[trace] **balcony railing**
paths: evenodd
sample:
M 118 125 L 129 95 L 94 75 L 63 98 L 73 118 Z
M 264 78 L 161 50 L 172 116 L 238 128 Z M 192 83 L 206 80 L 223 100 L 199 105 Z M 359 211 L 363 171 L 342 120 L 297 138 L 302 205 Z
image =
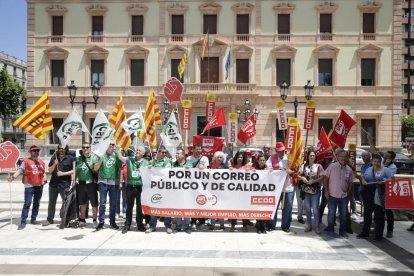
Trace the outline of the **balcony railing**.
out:
M 103 42 L 103 40 L 104 36 L 102 35 L 90 35 L 89 37 L 89 41 L 92 42 Z
M 363 40 L 369 40 L 371 41 L 376 40 L 376 34 L 374 33 L 364 33 L 363 35 L 362 33 Z
M 219 93 L 228 93 L 232 94 L 245 93 L 252 93 L 255 89 L 256 85 L 254 84 L 244 83 L 246 84 L 238 83 L 200 83 L 198 84 L 194 83 L 192 84 L 185 84 L 186 90 L 187 92 L 192 93 L 204 93 L 210 91 L 216 92 Z
M 182 34 L 171 34 L 170 37 L 170 41 L 173 42 L 183 42 L 184 40 L 184 35 Z
M 236 41 L 248 42 L 250 39 L 250 35 L 248 34 L 237 34 L 236 37 Z
M 332 33 L 322 33 L 320 34 L 319 35 L 319 40 L 324 41 L 331 41 L 332 39 L 332 35 L 333 37 Z
M 277 37 L 278 41 L 290 41 L 290 34 L 277 34 Z
M 130 42 L 143 42 L 144 40 L 144 36 L 142 35 L 130 35 Z
M 49 43 L 62 43 L 63 41 L 63 36 L 61 35 L 51 35 L 53 36 L 49 36 Z

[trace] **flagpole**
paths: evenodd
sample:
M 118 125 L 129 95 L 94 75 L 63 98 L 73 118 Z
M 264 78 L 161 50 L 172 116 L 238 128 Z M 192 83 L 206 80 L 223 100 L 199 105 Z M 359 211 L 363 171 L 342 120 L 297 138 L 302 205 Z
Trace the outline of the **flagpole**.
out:
M 207 35 L 207 50 L 208 72 L 208 93 L 209 95 L 210 85 L 210 65 L 209 48 L 209 38 L 210 38 L 209 34 L 209 30 L 208 28 Z M 208 131 L 208 136 L 210 136 L 210 128 Z M 206 121 L 208 125 L 207 119 L 206 117 Z
M 308 136 L 308 131 L 310 130 L 306 130 L 305 144 L 304 148 L 305 150 L 307 146 Z

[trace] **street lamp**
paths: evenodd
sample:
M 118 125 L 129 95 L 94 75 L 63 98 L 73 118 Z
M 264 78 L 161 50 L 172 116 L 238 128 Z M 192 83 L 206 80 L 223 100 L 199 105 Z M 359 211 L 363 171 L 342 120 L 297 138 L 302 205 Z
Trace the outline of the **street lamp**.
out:
M 294 107 L 294 117 L 297 118 L 297 111 L 298 105 L 304 103 L 306 104 L 306 102 L 300 101 L 299 102 L 297 98 L 295 95 L 294 101 L 286 101 L 288 92 L 289 86 L 286 81 L 283 81 L 282 84 L 279 85 L 280 91 L 280 95 L 282 99 L 285 103 L 293 103 Z M 309 79 L 304 87 L 305 91 L 305 96 L 306 100 L 310 100 L 312 98 L 313 94 L 314 85 L 311 85 L 311 81 Z
M 252 112 L 251 107 L 250 101 L 246 99 L 244 103 L 244 110 L 243 112 L 239 109 L 236 111 L 238 115 L 238 121 L 244 123 L 248 118 Z M 255 123 L 260 112 L 255 108 L 253 112 L 254 116 L 254 117 Z M 244 119 L 242 121 L 241 118 L 241 113 L 245 114 L 244 115 Z
M 83 100 L 81 101 L 75 101 L 76 97 L 77 87 L 74 80 L 71 80 L 71 83 L 67 87 L 69 91 L 69 96 L 72 109 L 74 104 L 81 104 L 82 106 L 82 118 L 83 122 L 85 122 L 85 118 L 86 106 L 89 104 L 94 104 L 96 109 L 98 103 L 100 87 L 97 82 L 93 82 L 95 83 L 91 86 L 92 94 L 94 101 L 86 101 L 85 96 L 83 96 Z M 86 133 L 82 132 L 82 143 L 85 143 L 85 134 Z

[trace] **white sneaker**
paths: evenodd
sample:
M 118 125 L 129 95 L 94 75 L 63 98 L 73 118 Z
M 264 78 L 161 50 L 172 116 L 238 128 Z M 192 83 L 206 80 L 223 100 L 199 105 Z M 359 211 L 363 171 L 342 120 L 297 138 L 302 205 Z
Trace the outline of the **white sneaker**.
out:
M 150 227 L 149 223 L 148 225 L 147 223 L 145 226 L 146 229 L 149 229 Z
M 155 232 L 155 229 L 151 228 L 147 228 L 149 229 L 146 229 L 145 233 L 148 234 L 152 232 Z
M 78 227 L 85 227 L 86 226 L 86 222 L 80 221 L 78 225 Z
M 170 228 L 167 228 L 166 231 L 167 234 L 172 234 L 173 232 L 174 231 Z
M 94 222 L 93 220 L 93 226 L 95 229 L 98 225 L 98 223 L 96 219 Z
M 353 220 L 357 220 L 357 216 L 356 213 L 352 213 L 351 218 Z

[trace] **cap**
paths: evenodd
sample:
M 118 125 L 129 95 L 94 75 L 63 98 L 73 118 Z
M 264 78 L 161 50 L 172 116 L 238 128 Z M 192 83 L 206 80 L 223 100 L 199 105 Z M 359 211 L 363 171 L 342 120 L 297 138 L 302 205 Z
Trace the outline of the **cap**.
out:
M 35 145 L 33 145 L 29 148 L 28 152 L 31 153 L 33 151 L 40 151 L 40 148 Z
M 278 151 L 285 151 L 286 149 L 283 143 L 284 142 L 277 142 L 275 146 L 275 150 Z

